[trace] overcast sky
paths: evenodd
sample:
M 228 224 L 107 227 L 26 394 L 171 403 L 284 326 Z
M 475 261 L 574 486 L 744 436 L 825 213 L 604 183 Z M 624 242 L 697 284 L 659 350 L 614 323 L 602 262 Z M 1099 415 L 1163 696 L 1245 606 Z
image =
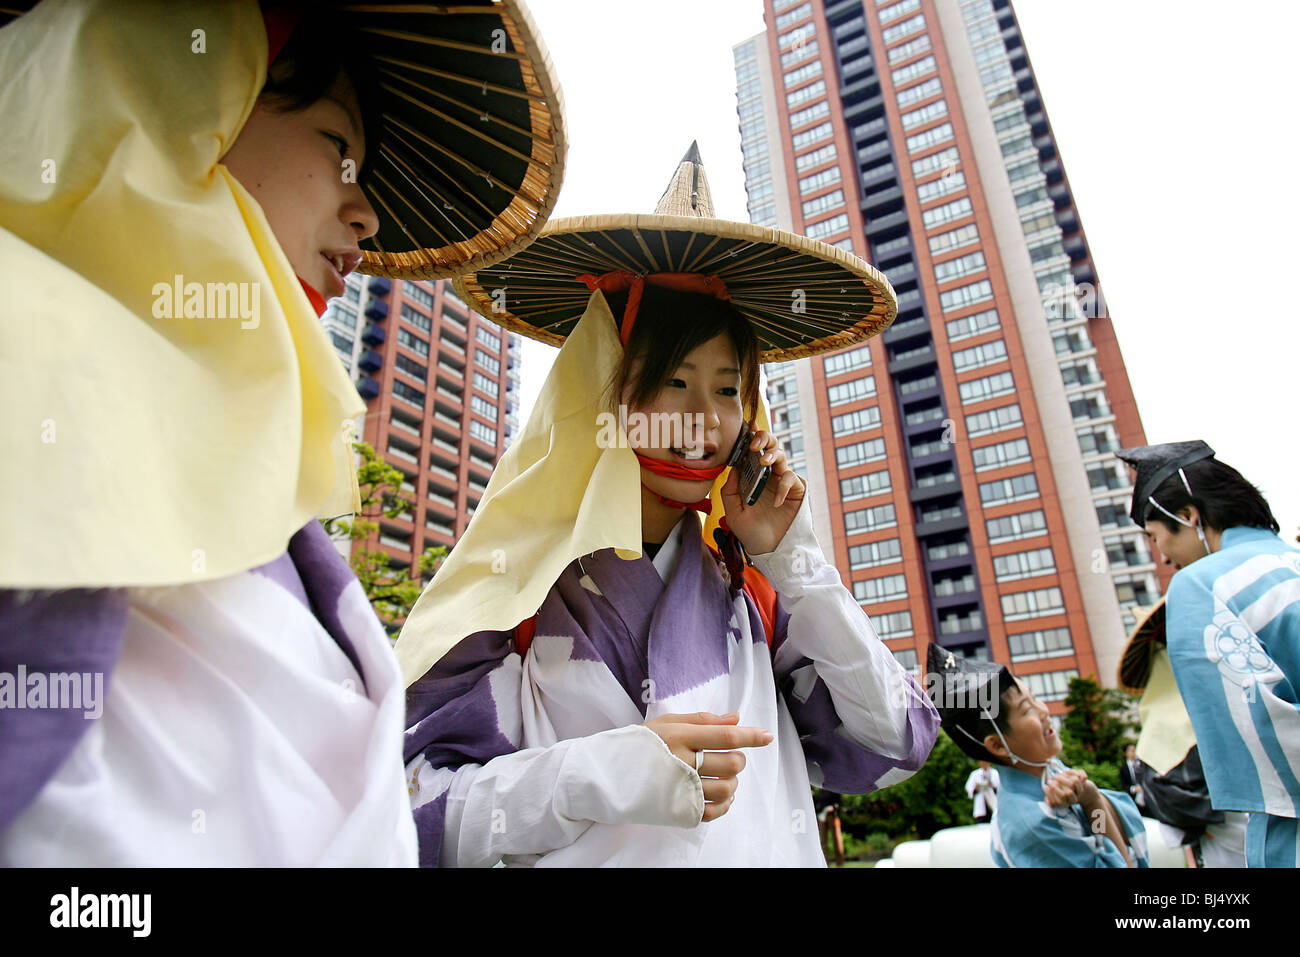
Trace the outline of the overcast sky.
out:
M 1288 281 L 1300 273 L 1300 220 L 1295 99 L 1300 87 L 1293 41 L 1300 32 L 1300 4 L 1267 2 L 1224 4 L 1192 0 L 1012 0 L 1098 271 L 1149 442 L 1200 439 L 1262 489 L 1290 541 L 1300 530 L 1300 431 L 1295 416 L 1300 376 L 1300 317 Z M 691 140 L 698 140 L 719 216 L 747 222 L 731 47 L 763 30 L 762 0 L 533 0 L 528 4 L 548 47 L 562 87 L 570 146 L 556 216 L 651 211 Z M 521 377 L 521 422 L 526 420 L 556 350 L 525 339 Z

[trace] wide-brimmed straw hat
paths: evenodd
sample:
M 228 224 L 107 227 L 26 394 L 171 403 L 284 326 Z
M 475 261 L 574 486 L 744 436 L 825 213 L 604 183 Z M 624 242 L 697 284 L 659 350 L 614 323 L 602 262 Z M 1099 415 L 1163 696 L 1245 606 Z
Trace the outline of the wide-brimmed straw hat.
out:
M 1147 686 L 1150 676 L 1154 651 L 1165 643 L 1165 619 L 1166 600 L 1163 596 L 1156 605 L 1146 610 L 1131 634 L 1121 656 L 1118 674 L 1118 684 L 1124 690 L 1135 695 L 1141 695 Z
M 716 219 L 697 146 L 693 143 L 652 215 L 623 214 L 568 218 L 549 223 L 534 244 L 503 262 L 462 275 L 454 287 L 479 312 L 511 331 L 559 347 L 585 312 L 592 290 L 580 276 L 623 272 L 632 274 L 693 273 L 721 279 L 729 303 L 750 322 L 759 342 L 761 361 L 784 361 L 845 348 L 879 334 L 893 322 L 897 312 L 896 295 L 884 275 L 859 258 L 834 246 L 773 228 Z
M 521 0 L 462 0 L 454 5 L 399 2 L 280 3 L 263 4 L 272 61 L 298 24 L 326 10 L 341 18 L 344 32 L 371 80 L 366 114 L 367 160 L 358 180 L 380 220 L 377 235 L 362 243 L 360 272 L 404 279 L 437 279 L 494 263 L 526 247 L 541 230 L 554 207 L 564 170 L 566 149 L 560 91 L 546 49 Z M 0 0 L 0 27 L 35 5 L 34 0 Z

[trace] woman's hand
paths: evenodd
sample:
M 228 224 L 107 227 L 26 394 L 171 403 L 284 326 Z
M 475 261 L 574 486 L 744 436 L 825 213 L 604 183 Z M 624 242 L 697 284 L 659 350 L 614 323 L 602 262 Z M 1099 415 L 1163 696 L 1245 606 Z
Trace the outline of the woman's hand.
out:
M 764 465 L 771 465 L 772 473 L 758 501 L 752 506 L 743 505 L 739 493 L 739 469 L 733 468 L 721 491 L 727 524 L 750 554 L 762 554 L 773 551 L 780 543 L 799 510 L 806 491 L 806 484 L 788 465 L 786 455 L 771 432 L 757 431 L 751 436 L 750 449 L 762 451 Z
M 646 726 L 661 737 L 675 756 L 692 768 L 697 768 L 697 753 L 707 752 L 698 768 L 706 803 L 702 821 L 707 822 L 723 815 L 730 809 L 738 783 L 737 777 L 746 764 L 745 756 L 736 748 L 764 746 L 773 740 L 773 734 L 763 729 L 738 726 L 739 713 L 722 716 L 704 712 L 687 715 L 667 714 L 647 722 Z

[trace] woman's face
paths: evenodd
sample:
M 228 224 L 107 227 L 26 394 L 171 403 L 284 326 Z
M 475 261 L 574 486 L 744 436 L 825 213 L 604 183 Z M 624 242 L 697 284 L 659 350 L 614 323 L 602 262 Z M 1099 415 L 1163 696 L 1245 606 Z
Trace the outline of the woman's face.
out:
M 281 111 L 269 97 L 259 98 L 245 126 L 222 160 L 229 171 L 261 205 L 269 224 L 296 274 L 327 299 L 343 294 L 343 278 L 361 262 L 360 242 L 378 232 L 378 218 L 356 181 L 365 153 L 358 101 L 347 78 L 342 73 L 328 94 L 303 110 Z
M 739 434 L 743 419 L 740 363 L 729 335 L 721 334 L 690 351 L 649 405 L 629 409 L 628 438 L 633 449 L 647 456 L 691 468 L 707 469 L 725 464 Z M 708 495 L 713 479 L 695 481 L 663 477 L 641 468 L 643 484 L 664 497 L 683 502 L 697 501 Z M 634 414 L 639 416 L 642 428 L 638 429 Z

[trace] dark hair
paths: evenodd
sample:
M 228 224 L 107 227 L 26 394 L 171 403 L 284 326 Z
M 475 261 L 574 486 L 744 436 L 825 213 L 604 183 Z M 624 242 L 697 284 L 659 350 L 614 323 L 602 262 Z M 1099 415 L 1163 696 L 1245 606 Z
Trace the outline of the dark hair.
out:
M 296 26 L 269 69 L 261 94 L 271 98 L 275 108 L 287 113 L 306 109 L 327 95 L 341 76 L 349 81 L 357 97 L 363 129 L 359 131 L 368 143 L 367 155 L 374 155 L 379 129 L 373 119 L 379 115 L 376 105 L 377 86 L 369 58 L 360 49 L 356 35 L 341 13 L 329 5 L 324 4 L 308 12 Z
M 1259 491 L 1233 468 L 1213 458 L 1206 458 L 1184 466 L 1183 471 L 1192 490 L 1190 497 L 1176 470 L 1150 496 L 1164 508 L 1175 514 L 1189 505 L 1197 508 L 1205 526 L 1219 531 L 1240 526 L 1262 527 L 1278 533 L 1281 529 L 1268 504 Z M 1144 522 L 1159 521 L 1175 534 L 1181 527 L 1148 501 L 1144 515 Z
M 645 405 L 655 398 L 688 354 L 697 347 L 721 334 L 729 335 L 739 360 L 742 406 L 747 420 L 753 416 L 758 406 L 759 384 L 758 341 L 749 322 L 726 302 L 705 294 L 684 292 L 646 285 L 629 341 L 610 385 L 614 406 L 626 390 L 630 392 L 627 400 L 631 406 Z M 627 293 L 607 293 L 606 298 L 617 323 L 621 324 Z

